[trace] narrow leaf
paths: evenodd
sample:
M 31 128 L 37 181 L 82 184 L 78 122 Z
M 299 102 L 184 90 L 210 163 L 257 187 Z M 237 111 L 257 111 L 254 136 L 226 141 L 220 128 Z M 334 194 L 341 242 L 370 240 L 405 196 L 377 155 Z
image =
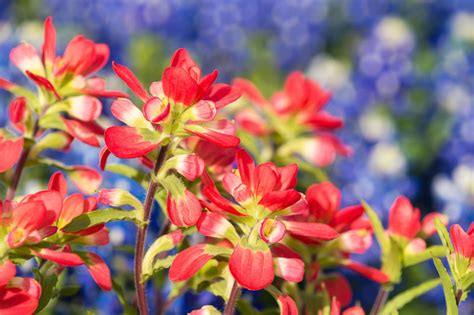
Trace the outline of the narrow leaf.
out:
M 403 307 L 410 302 L 416 298 L 422 295 L 441 284 L 441 279 L 437 278 L 438 279 L 433 279 L 411 288 L 399 294 L 390 300 L 385 306 L 381 314 L 383 315 L 385 314 L 389 315 L 397 312 Z
M 446 305 L 447 311 L 446 315 L 458 315 L 458 309 L 451 279 L 442 262 L 440 258 L 434 257 L 433 258 L 434 263 L 442 282 Z
M 443 245 L 449 249 L 449 253 L 452 253 L 453 251 L 453 246 L 450 239 L 449 234 L 446 228 L 439 218 L 435 220 L 435 225 L 438 232 L 438 234 L 441 240 Z
M 136 210 L 129 211 L 111 208 L 104 208 L 106 209 L 101 209 L 91 212 L 83 214 L 77 217 L 71 222 L 63 229 L 66 232 L 72 233 L 100 224 L 113 221 L 125 220 L 129 220 L 136 221 Z
M 383 226 L 376 212 L 364 201 L 362 201 L 362 205 L 364 208 L 368 216 L 374 230 L 375 235 L 381 247 L 383 253 L 388 253 L 390 250 L 390 242 L 389 238 L 385 233 Z
M 431 246 L 424 251 L 420 253 L 414 254 L 405 254 L 403 258 L 403 267 L 407 267 L 423 262 L 432 258 L 432 256 L 437 257 L 442 257 L 446 256 L 447 252 L 446 247 L 439 245 L 433 245 L 435 246 Z

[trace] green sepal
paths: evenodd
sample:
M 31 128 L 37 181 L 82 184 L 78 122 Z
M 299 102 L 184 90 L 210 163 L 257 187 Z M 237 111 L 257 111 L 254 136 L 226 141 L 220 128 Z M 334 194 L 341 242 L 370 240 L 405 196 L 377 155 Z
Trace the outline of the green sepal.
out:
M 458 308 L 454 291 L 453 284 L 449 275 L 440 258 L 433 257 L 433 261 L 440 277 L 442 284 L 445 298 L 447 315 L 458 315 Z

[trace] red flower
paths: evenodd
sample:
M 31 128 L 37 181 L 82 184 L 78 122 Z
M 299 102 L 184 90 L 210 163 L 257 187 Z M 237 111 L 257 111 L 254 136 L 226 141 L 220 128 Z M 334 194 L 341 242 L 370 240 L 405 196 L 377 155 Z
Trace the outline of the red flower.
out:
M 144 103 L 143 113 L 130 101 L 126 99 L 119 99 L 112 104 L 112 114 L 128 126 L 115 126 L 107 129 L 105 133 L 105 139 L 108 150 L 118 157 L 123 158 L 135 158 L 144 156 L 159 146 L 161 142 L 172 134 L 192 134 L 217 144 L 222 147 L 234 147 L 238 145 L 240 140 L 235 135 L 235 127 L 229 120 L 215 120 L 217 110 L 240 98 L 240 92 L 228 85 L 222 84 L 212 84 L 217 76 L 217 70 L 201 79 L 201 70 L 190 57 L 186 50 L 179 48 L 172 57 L 170 67 L 166 68 L 163 75 L 163 81 L 154 82 L 150 87 L 150 94 L 146 91 L 133 73 L 125 66 L 113 63 L 113 68 L 116 73 L 127 85 Z
M 312 223 L 296 220 L 295 215 L 307 211 L 306 202 L 301 194 L 294 189 L 296 185 L 297 165 L 291 165 L 280 168 L 271 163 L 266 163 L 256 166 L 250 156 L 243 150 L 238 150 L 237 155 L 238 172 L 229 172 L 224 175 L 222 181 L 224 189 L 231 195 L 236 202 L 232 202 L 221 195 L 212 181 L 203 189 L 203 193 L 209 199 L 201 202 L 209 211 L 202 214 L 197 224 L 198 230 L 203 235 L 219 239 L 225 239 L 231 243 L 233 248 L 230 252 L 229 265 L 230 271 L 235 279 L 242 287 L 252 290 L 261 290 L 271 283 L 276 275 L 288 281 L 297 282 L 303 280 L 304 266 L 300 256 L 291 250 L 283 250 L 283 237 L 289 233 L 296 235 L 303 235 L 319 241 L 334 239 L 339 235 L 334 229 L 323 223 Z M 192 276 L 200 267 L 193 266 L 192 272 L 183 273 L 186 266 L 179 265 L 188 259 L 181 258 L 186 254 L 179 253 L 172 265 L 172 271 L 184 277 L 170 277 L 174 281 L 182 281 Z M 204 257 L 208 260 L 220 253 L 210 253 L 204 250 L 205 245 L 197 245 L 202 254 L 195 257 Z M 245 226 L 243 235 L 239 234 L 228 218 L 231 214 L 233 220 Z
M 452 225 L 450 229 L 450 235 L 452 242 L 454 251 L 454 255 L 455 255 L 461 259 L 455 259 L 454 262 L 457 272 L 462 274 L 468 267 L 470 270 L 474 270 L 474 223 L 472 223 L 466 233 L 460 225 L 456 224 Z
M 91 75 L 103 68 L 109 59 L 109 50 L 106 44 L 97 44 L 81 35 L 74 37 L 67 46 L 62 57 L 56 55 L 56 32 L 50 16 L 44 22 L 44 42 L 41 57 L 34 46 L 24 43 L 12 49 L 10 53 L 10 60 L 18 68 L 31 80 L 38 86 L 46 100 L 41 100 L 41 103 L 51 103 L 53 108 L 56 101 L 63 101 L 55 108 L 57 112 L 67 112 L 74 120 L 64 120 L 64 127 L 70 135 L 87 144 L 98 146 L 97 136 L 104 134 L 95 132 L 91 125 L 98 117 L 102 110 L 102 103 L 95 97 L 126 97 L 127 95 L 119 91 L 105 91 L 105 81 L 97 77 L 91 77 Z M 20 118 L 25 117 L 24 110 L 19 112 L 20 108 L 14 105 L 10 117 L 20 131 L 25 131 Z M 0 87 L 12 92 L 22 94 L 24 89 L 0 78 Z M 60 115 L 56 118 L 60 121 Z
M 349 156 L 353 151 L 333 135 L 326 132 L 320 134 L 320 131 L 337 129 L 343 126 L 343 120 L 333 116 L 323 110 L 331 94 L 323 90 L 316 82 L 306 79 L 301 72 L 293 72 L 288 77 L 285 83 L 283 91 L 276 92 L 269 101 L 264 98 L 258 90 L 250 81 L 243 79 L 235 79 L 233 85 L 241 90 L 243 95 L 253 104 L 253 108 L 246 108 L 238 112 L 235 117 L 238 124 L 242 129 L 251 134 L 260 137 L 272 135 L 272 133 L 278 133 L 282 138 L 291 140 L 281 146 L 280 154 L 286 155 L 297 155 L 302 157 L 317 166 L 324 167 L 332 164 L 337 155 Z
M 34 279 L 15 277 L 16 271 L 15 267 L 8 259 L 0 265 L 0 314 L 5 315 L 25 314 L 26 315 L 33 314 L 38 305 L 41 294 L 41 286 Z
M 424 251 L 426 247 L 426 243 L 423 239 L 433 235 L 436 230 L 434 223 L 435 219 L 440 219 L 443 224 L 447 225 L 449 219 L 445 215 L 433 212 L 426 215 L 422 221 L 420 221 L 420 209 L 414 208 L 409 199 L 404 196 L 398 196 L 390 208 L 389 216 L 388 231 L 391 235 L 396 237 L 403 242 L 403 246 L 406 246 L 406 250 L 413 253 L 416 253 Z

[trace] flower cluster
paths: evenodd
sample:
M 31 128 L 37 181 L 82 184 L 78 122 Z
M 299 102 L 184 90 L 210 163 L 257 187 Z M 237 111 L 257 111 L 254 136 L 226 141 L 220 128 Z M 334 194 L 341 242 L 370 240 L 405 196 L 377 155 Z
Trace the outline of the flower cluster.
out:
M 233 84 L 241 89 L 244 96 L 252 103 L 252 107 L 245 107 L 236 114 L 236 120 L 242 130 L 253 136 L 276 138 L 277 149 L 275 153 L 277 159 L 291 160 L 296 155 L 301 157 L 315 166 L 320 167 L 328 166 L 333 163 L 337 155 L 347 156 L 351 154 L 351 149 L 345 145 L 336 137 L 328 131 L 343 127 L 343 120 L 323 110 L 332 94 L 322 89 L 317 82 L 305 78 L 301 72 L 293 72 L 288 76 L 283 90 L 274 93 L 270 100 L 266 100 L 255 86 L 249 81 L 245 79 L 235 79 Z
M 360 305 L 351 306 L 353 291 L 347 275 L 337 272 L 341 267 L 357 273 L 379 284 L 381 288 L 370 313 L 396 313 L 404 304 L 442 283 L 449 313 L 458 307 L 473 286 L 473 226 L 466 232 L 457 224 L 446 230 L 447 216 L 432 212 L 420 220 L 420 211 L 404 196 L 397 197 L 391 207 L 387 230 L 371 206 L 364 202 L 344 207 L 340 190 L 321 173 L 316 184 L 305 176 L 333 163 L 337 155 L 349 155 L 351 150 L 329 131 L 343 127 L 343 120 L 323 110 L 331 94 L 297 71 L 289 75 L 282 91 L 276 92 L 269 101 L 247 79 L 235 79 L 232 85 L 217 82 L 218 70 L 205 75 L 184 48 L 178 49 L 158 81 L 153 82 L 147 91 L 129 67 L 112 62 L 112 69 L 141 102 L 137 107 L 125 92 L 105 90 L 105 80 L 90 76 L 105 66 L 109 56 L 109 48 L 80 36 L 73 37 L 62 56 L 56 55 L 56 33 L 50 17 L 45 20 L 45 37 L 41 58 L 32 45 L 22 44 L 11 51 L 10 59 L 36 86 L 38 93 L 0 78 L 0 86 L 16 95 L 9 108 L 12 132 L 5 128 L 0 134 L 0 149 L 4 155 L 0 167 L 8 192 L 0 204 L 0 314 L 39 312 L 62 293 L 58 279 L 65 267 L 85 265 L 95 282 L 104 290 L 112 290 L 112 275 L 104 260 L 96 253 L 86 250 L 87 246 L 103 246 L 109 243 L 108 222 L 129 220 L 136 225 L 133 272 L 135 298 L 132 307 L 119 283 L 115 280 L 114 288 L 126 312 L 149 313 L 146 282 L 155 277 L 160 302 L 164 284 L 171 286 L 166 302 L 157 303 L 157 313 L 162 313 L 184 290 L 207 291 L 225 300 L 224 315 L 233 314 L 236 307 L 243 313 L 255 311 L 253 305 L 244 299 L 237 303 L 241 290 L 264 291 L 273 297 L 282 315 L 309 314 L 366 314 Z M 70 166 L 50 158 L 46 149 L 67 150 L 74 139 L 101 149 L 98 168 L 129 177 L 147 190 L 143 202 L 125 189 L 115 187 L 98 189 L 102 178 L 98 170 L 82 166 Z M 60 168 L 82 192 L 68 195 L 68 185 L 62 172 L 55 172 L 50 178 L 47 189 L 28 194 L 18 194 L 24 169 L 36 165 Z M 387 301 L 388 295 L 400 281 L 404 268 L 432 259 L 440 276 Z M 111 113 L 124 125 L 114 125 L 104 129 L 96 121 L 101 115 L 102 105 L 98 97 L 112 97 Z M 381 268 L 360 262 L 355 255 L 368 253 L 375 236 L 380 246 Z M 155 203 L 161 207 L 160 232 L 147 248 L 147 236 Z M 34 277 L 16 277 L 16 266 L 34 260 Z M 106 163 L 111 153 L 119 159 L 137 159 L 140 165 Z M 190 314 L 220 314 L 214 306 L 206 305 Z M 429 245 L 429 240 L 438 231 L 443 245 Z M 454 283 L 440 261 L 443 256 L 447 257 Z M 233 102 L 240 109 L 236 112 L 221 110 Z M 239 131 L 228 115 L 234 114 Z M 99 203 L 110 207 L 98 209 Z

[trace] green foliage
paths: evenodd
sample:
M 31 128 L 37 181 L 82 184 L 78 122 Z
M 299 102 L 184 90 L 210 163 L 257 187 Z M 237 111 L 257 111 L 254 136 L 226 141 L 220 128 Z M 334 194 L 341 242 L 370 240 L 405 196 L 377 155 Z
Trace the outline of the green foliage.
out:
M 383 315 L 396 314 L 400 309 L 413 300 L 431 290 L 441 284 L 441 279 L 433 279 L 411 288 L 399 294 L 393 298 L 386 304 L 381 313 Z
M 117 209 L 113 208 L 104 208 L 106 209 L 101 209 L 91 212 L 85 213 L 77 217 L 70 222 L 64 229 L 65 232 L 72 233 L 77 232 L 90 227 L 107 222 L 127 220 L 136 221 L 137 212 L 134 210 L 130 211 Z
M 440 258 L 432 257 L 436 268 L 441 279 L 442 284 L 444 293 L 447 310 L 447 315 L 454 315 L 458 314 L 458 308 L 452 282 L 450 277 Z

